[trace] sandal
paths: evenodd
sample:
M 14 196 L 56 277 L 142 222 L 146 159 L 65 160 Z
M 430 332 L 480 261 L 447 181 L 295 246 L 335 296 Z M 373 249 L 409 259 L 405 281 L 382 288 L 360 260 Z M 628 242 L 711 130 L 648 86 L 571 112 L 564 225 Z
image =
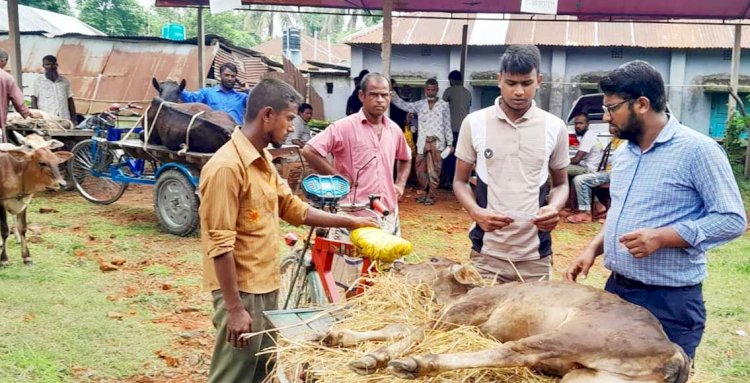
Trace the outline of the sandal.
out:
M 421 197 L 416 197 L 415 199 L 417 203 L 424 204 L 427 197 L 425 196 L 419 196 Z
M 421 203 L 425 205 L 434 205 L 434 200 L 428 197 L 426 197 Z
M 587 213 L 577 213 L 566 218 L 566 222 L 576 224 L 581 223 L 590 222 L 590 215 Z

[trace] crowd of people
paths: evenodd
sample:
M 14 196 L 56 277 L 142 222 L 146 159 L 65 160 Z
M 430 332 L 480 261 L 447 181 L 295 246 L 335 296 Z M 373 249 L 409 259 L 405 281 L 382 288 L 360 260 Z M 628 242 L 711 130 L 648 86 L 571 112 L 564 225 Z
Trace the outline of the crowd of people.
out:
M 603 117 L 615 139 L 604 149 L 589 128 L 589 115 L 579 113 L 573 121 L 581 145 L 571 159 L 566 122 L 539 107 L 534 100 L 542 81 L 539 49 L 531 45 L 511 45 L 501 55 L 498 79 L 500 94 L 491 106 L 470 112 L 472 98 L 457 70 L 449 74 L 450 85 L 439 98 L 439 83 L 434 79 L 426 80 L 423 100 L 405 100 L 408 90 L 378 73 L 362 72 L 355 80 L 355 89 L 347 104 L 347 116 L 329 125 L 323 132 L 312 137 L 308 126 L 313 110 L 288 83 L 265 78 L 251 90 L 236 90 L 237 67 L 227 63 L 220 68 L 221 85 L 181 94 L 184 101 L 206 103 L 216 109 L 228 110 L 238 126 L 227 143 L 202 168 L 199 189 L 205 289 L 213 294 L 214 324 L 218 332 L 208 380 L 215 382 L 264 380 L 268 354 L 255 355 L 273 342 L 268 334 L 247 339 L 240 335 L 264 330 L 268 325 L 261 312 L 276 308 L 280 283 L 278 264 L 280 218 L 294 225 L 355 228 L 377 226 L 373 218 L 330 214 L 313 208 L 296 196 L 275 170 L 267 146 L 297 145 L 315 173 L 343 176 L 358 187 L 357 202 L 350 195 L 343 202 L 364 203 L 370 194 L 380 195 L 390 214 L 382 228 L 395 236 L 401 233 L 398 206 L 412 171 L 418 176 L 419 204 L 434 205 L 436 189 L 449 186 L 473 222 L 468 235 L 472 246 L 467 251 L 471 264 L 486 278 L 503 282 L 551 279 L 553 259 L 551 231 L 555 230 L 569 195 L 571 178 L 576 190 L 578 214 L 568 219 L 573 223 L 592 208 L 591 187 L 608 183 L 611 197 L 608 217 L 601 231 L 567 269 L 564 278 L 573 282 L 586 276 L 598 257 L 603 255 L 605 267 L 612 271 L 604 289 L 650 311 L 661 323 L 667 335 L 693 359 L 704 330 L 706 315 L 701 285 L 706 276 L 707 251 L 745 233 L 747 222 L 744 206 L 726 154 L 715 141 L 687 127 L 666 112 L 666 93 L 662 75 L 645 61 L 631 61 L 606 74 L 598 84 L 604 95 Z M 56 57 L 46 55 L 42 61 L 45 72 L 33 85 L 32 106 L 64 119 L 75 119 L 76 112 L 69 81 L 58 74 Z M 9 101 L 24 118 L 31 114 L 10 74 L 0 70 L 0 99 L 3 132 Z M 7 61 L 7 53 L 0 49 L 0 66 Z M 611 161 L 601 160 L 606 151 Z
M 498 79 L 500 95 L 491 106 L 469 113 L 471 94 L 462 86 L 460 73 L 450 73 L 451 85 L 440 100 L 438 82 L 427 80 L 424 99 L 405 101 L 389 79 L 378 73 L 363 73 L 354 81 L 357 86 L 347 105 L 349 115 L 310 139 L 304 128 L 312 110 L 286 83 L 264 79 L 253 91 L 245 112 L 245 122 L 204 168 L 201 177 L 201 220 L 206 288 L 214 294 L 215 324 L 219 331 L 210 374 L 210 381 L 263 380 L 265 357 L 255 355 L 269 339 L 254 338 L 248 346 L 239 335 L 266 328 L 260 310 L 274 306 L 279 285 L 278 256 L 278 218 L 297 224 L 357 227 L 375 225 L 366 218 L 329 215 L 310 207 L 295 196 L 274 171 L 265 146 L 287 143 L 303 146 L 302 154 L 316 173 L 340 175 L 357 184 L 362 201 L 370 194 L 379 194 L 393 213 L 384 230 L 399 235 L 398 207 L 414 160 L 421 191 L 418 203 L 433 204 L 435 189 L 441 186 L 441 169 L 448 169 L 456 198 L 474 222 L 469 233 L 472 248 L 467 250 L 472 264 L 484 277 L 504 282 L 552 278 L 552 232 L 558 224 L 569 193 L 569 175 L 578 191 L 578 210 L 590 209 L 589 186 L 608 182 L 611 195 L 609 218 L 583 253 L 567 268 L 564 278 L 570 281 L 585 277 L 598 256 L 604 255 L 604 266 L 612 271 L 604 289 L 648 310 L 660 321 L 668 337 L 692 358 L 702 337 L 706 316 L 701 284 L 706 275 L 706 251 L 744 233 L 747 221 L 741 197 L 726 155 L 716 142 L 685 126 L 665 112 L 666 94 L 663 78 L 654 67 L 643 61 L 631 61 L 608 73 L 599 84 L 604 96 L 603 115 L 614 137 L 611 165 L 602 166 L 602 148 L 587 130 L 588 115 L 575 115 L 575 129 L 582 143 L 571 160 L 566 122 L 535 105 L 534 99 L 542 80 L 539 49 L 530 45 L 510 45 L 501 57 Z M 403 126 L 385 115 L 389 107 L 402 110 Z M 476 174 L 476 187 L 470 187 L 471 175 Z M 415 132 L 417 142 L 406 141 Z

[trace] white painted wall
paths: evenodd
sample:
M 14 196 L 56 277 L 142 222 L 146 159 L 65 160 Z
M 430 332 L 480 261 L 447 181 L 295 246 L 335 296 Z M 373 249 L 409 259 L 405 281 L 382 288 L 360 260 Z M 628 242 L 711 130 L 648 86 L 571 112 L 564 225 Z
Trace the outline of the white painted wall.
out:
M 347 100 L 353 89 L 352 85 L 353 83 L 349 77 L 340 75 L 311 74 L 311 83 L 313 88 L 323 100 L 325 109 L 325 117 L 327 121 L 334 121 L 346 116 L 345 112 Z M 328 94 L 326 84 L 329 82 L 333 83 L 333 93 Z

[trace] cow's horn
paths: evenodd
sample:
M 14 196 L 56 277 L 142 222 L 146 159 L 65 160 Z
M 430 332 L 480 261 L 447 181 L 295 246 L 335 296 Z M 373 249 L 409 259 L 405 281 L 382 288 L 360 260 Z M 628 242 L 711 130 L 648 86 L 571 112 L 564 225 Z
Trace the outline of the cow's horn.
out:
M 13 133 L 20 144 L 22 144 L 22 145 L 26 143 L 26 141 L 25 137 L 20 134 L 16 131 L 14 129 Z

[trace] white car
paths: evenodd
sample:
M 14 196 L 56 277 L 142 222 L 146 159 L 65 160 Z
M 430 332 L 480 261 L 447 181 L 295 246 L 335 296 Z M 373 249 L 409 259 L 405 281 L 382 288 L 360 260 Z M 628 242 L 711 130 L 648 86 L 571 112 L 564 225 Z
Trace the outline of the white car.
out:
M 612 136 L 609 132 L 609 124 L 603 120 L 603 93 L 584 95 L 578 98 L 574 103 L 567 117 L 566 121 L 568 129 L 569 143 L 569 153 L 572 158 L 577 153 L 579 142 L 576 135 L 574 127 L 574 117 L 581 113 L 587 114 L 589 121 L 589 130 L 593 131 L 597 136 L 603 149 L 608 144 Z
M 579 143 L 575 133 L 574 124 L 574 117 L 580 113 L 586 113 L 589 119 L 589 130 L 595 132 L 602 148 L 605 148 L 610 141 L 612 136 L 609 131 L 609 124 L 603 120 L 604 112 L 602 107 L 604 102 L 603 99 L 604 93 L 596 93 L 581 96 L 574 102 L 573 106 L 568 114 L 566 121 L 568 129 L 569 143 L 569 153 L 571 158 L 577 153 Z M 672 114 L 667 104 L 666 111 L 667 114 Z

